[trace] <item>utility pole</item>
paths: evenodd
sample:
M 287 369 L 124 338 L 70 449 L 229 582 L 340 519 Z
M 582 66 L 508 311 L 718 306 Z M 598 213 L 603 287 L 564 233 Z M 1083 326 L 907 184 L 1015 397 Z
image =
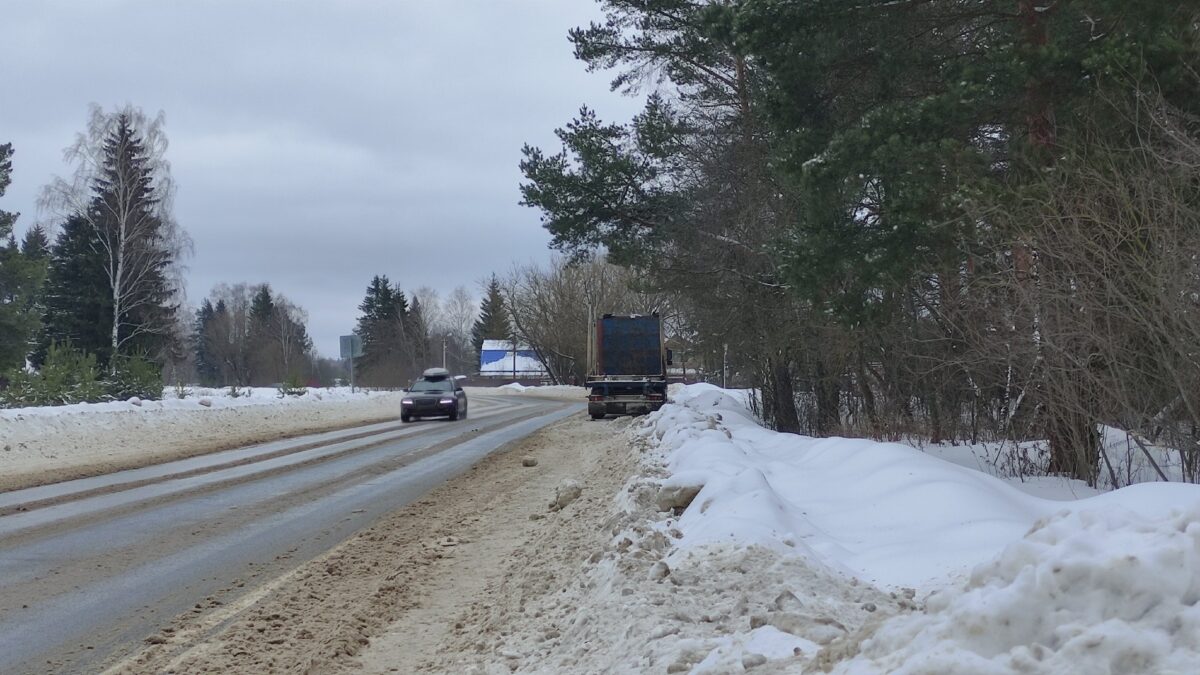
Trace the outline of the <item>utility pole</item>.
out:
M 445 369 L 447 366 L 447 337 L 443 334 L 442 345 L 442 367 Z

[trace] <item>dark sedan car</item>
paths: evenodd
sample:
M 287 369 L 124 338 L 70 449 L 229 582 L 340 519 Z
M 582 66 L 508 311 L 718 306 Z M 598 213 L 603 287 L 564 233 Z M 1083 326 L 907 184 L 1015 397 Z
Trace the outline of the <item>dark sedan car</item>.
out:
M 402 400 L 401 420 L 405 423 L 422 417 L 445 416 L 452 421 L 467 417 L 467 397 L 462 387 L 443 369 L 437 368 L 427 370 L 424 375 L 413 383 Z

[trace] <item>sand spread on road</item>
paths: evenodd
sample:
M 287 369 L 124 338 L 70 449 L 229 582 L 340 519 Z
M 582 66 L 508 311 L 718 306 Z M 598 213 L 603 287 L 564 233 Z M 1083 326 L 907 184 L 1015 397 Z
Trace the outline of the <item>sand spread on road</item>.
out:
M 398 511 L 324 555 L 261 588 L 246 593 L 234 582 L 227 607 L 220 594 L 201 604 L 150 640 L 145 649 L 113 667 L 112 672 L 412 672 L 438 657 L 438 647 L 455 635 L 454 619 L 503 579 L 506 561 L 533 535 L 556 531 L 587 509 L 602 511 L 628 473 L 629 449 L 622 430 L 629 424 L 628 418 L 594 423 L 581 414 L 540 431 L 497 452 L 412 505 Z M 578 501 L 556 512 L 547 508 L 558 484 L 572 478 L 585 487 Z M 571 548 L 586 556 L 583 542 Z M 525 466 L 528 457 L 537 459 L 536 466 Z

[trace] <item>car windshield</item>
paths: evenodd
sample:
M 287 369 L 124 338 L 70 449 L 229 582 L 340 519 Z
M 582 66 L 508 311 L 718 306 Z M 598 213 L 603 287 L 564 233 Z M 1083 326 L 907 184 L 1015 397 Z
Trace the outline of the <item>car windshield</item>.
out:
M 452 386 L 449 380 L 430 381 L 426 380 L 419 380 L 414 382 L 410 390 L 413 392 L 448 392 L 452 391 Z

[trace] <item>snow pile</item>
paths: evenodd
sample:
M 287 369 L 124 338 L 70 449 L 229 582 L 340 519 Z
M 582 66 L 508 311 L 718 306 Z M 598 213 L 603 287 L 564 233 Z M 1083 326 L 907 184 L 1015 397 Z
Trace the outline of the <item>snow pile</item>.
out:
M 519 353 L 514 357 L 510 351 L 489 361 L 485 360 L 481 362 L 479 373 L 484 375 L 511 373 L 546 373 L 546 368 L 537 358 Z
M 932 595 L 926 603 L 926 612 L 894 618 L 861 644 L 860 655 L 834 669 L 834 673 L 1044 673 L 1089 675 L 1095 673 L 1194 673 L 1200 671 L 1200 508 L 1163 519 L 1148 519 L 1115 510 L 1064 512 L 1039 522 L 1030 533 L 992 561 L 976 568 L 965 586 Z
M 745 555 L 764 550 L 798 563 L 801 576 L 831 574 L 853 585 L 864 580 L 904 598 L 928 596 L 926 613 L 905 614 L 917 605 L 901 602 L 870 617 L 840 622 L 842 634 L 830 637 L 829 622 L 784 620 L 730 625 L 723 639 L 708 642 L 705 659 L 685 659 L 688 670 L 703 672 L 699 664 L 723 659 L 723 672 L 744 668 L 735 655 L 774 660 L 769 653 L 752 653 L 756 630 L 767 624 L 796 637 L 831 646 L 821 657 L 827 667 L 851 656 L 839 672 L 1015 672 L 1200 672 L 1196 641 L 1200 639 L 1200 486 L 1180 484 L 1144 484 L 1071 502 L 1036 497 L 990 475 L 941 460 L 904 445 L 841 438 L 817 439 L 772 432 L 757 425 L 740 396 L 704 384 L 673 391 L 674 403 L 649 416 L 640 432 L 652 447 L 643 462 L 668 474 L 658 482 L 658 504 L 676 504 L 678 517 L 651 527 L 674 532 L 661 561 L 671 568 L 739 550 Z M 676 644 L 663 644 L 653 649 L 662 655 L 679 652 Z M 852 616 L 854 612 L 826 608 L 824 617 Z
M 189 396 L 180 399 L 170 387 L 161 401 L 127 401 L 0 410 L 0 490 L 27 483 L 59 479 L 165 460 L 292 435 L 398 417 L 400 393 L 353 391 L 349 388 L 311 389 L 303 396 L 280 397 L 276 388 L 242 388 L 234 398 L 228 389 L 192 389 Z
M 1047 509 L 1013 487 L 985 475 L 943 462 L 904 445 L 841 438 L 813 439 L 763 429 L 740 402 L 715 387 L 695 385 L 647 421 L 647 432 L 659 439 L 658 447 L 670 476 L 663 486 L 701 486 L 692 506 L 680 517 L 681 550 L 724 542 L 760 545 L 784 553 L 804 554 L 815 561 L 875 583 L 894 587 L 923 585 L 956 572 L 964 572 L 998 552 L 1004 544 L 1020 537 Z M 937 547 L 928 543 L 936 535 Z

